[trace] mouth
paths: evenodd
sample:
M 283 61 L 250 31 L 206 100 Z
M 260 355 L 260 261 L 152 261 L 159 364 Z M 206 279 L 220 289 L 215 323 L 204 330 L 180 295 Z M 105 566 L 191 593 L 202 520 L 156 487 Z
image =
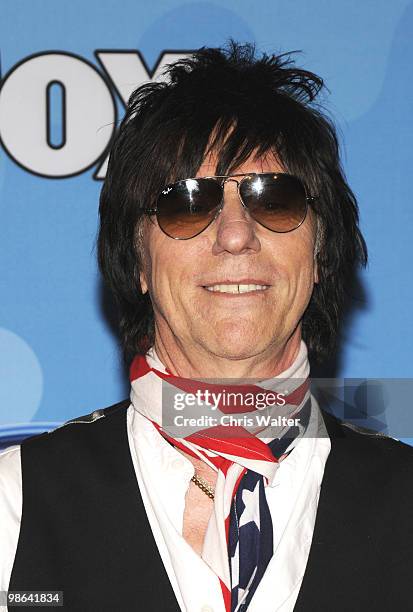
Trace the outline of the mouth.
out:
M 245 282 L 231 283 L 228 282 L 205 285 L 202 287 L 210 293 L 218 294 L 222 294 L 234 296 L 240 295 L 257 294 L 267 291 L 271 286 L 260 282 Z

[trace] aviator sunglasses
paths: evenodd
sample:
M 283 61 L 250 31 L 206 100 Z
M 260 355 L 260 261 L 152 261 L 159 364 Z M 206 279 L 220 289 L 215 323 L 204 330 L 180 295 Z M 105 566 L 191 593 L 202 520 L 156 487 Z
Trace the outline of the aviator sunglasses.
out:
M 299 227 L 305 220 L 308 208 L 315 198 L 308 195 L 302 181 L 295 176 L 284 173 L 245 173 L 229 175 L 189 178 L 166 185 L 157 198 L 156 207 L 144 210 L 149 215 L 156 215 L 159 226 L 164 233 L 173 239 L 182 240 L 193 238 L 205 230 L 218 216 L 224 205 L 224 186 L 226 182 L 233 181 L 237 183 L 238 195 L 243 206 L 248 212 L 251 218 L 270 231 L 281 233 L 291 232 Z

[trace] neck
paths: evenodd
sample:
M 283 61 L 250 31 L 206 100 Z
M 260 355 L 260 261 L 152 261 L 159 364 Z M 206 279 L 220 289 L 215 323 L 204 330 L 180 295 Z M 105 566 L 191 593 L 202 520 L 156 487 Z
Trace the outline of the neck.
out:
M 157 355 L 168 371 L 177 376 L 188 378 L 232 378 L 236 379 L 247 378 L 265 379 L 279 375 L 292 365 L 298 354 L 301 342 L 301 329 L 299 325 L 295 331 L 285 343 L 278 345 L 271 344 L 267 349 L 255 355 L 237 358 L 228 358 L 211 353 L 198 346 L 185 347 L 177 340 L 167 341 L 160 335 L 155 336 L 155 348 Z

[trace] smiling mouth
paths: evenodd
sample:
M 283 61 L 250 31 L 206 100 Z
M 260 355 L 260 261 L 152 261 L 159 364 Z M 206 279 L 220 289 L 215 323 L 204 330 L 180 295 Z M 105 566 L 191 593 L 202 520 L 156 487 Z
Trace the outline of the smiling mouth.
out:
M 250 284 L 217 284 L 203 287 L 208 291 L 214 293 L 220 293 L 236 295 L 252 293 L 262 292 L 269 289 L 270 285 Z

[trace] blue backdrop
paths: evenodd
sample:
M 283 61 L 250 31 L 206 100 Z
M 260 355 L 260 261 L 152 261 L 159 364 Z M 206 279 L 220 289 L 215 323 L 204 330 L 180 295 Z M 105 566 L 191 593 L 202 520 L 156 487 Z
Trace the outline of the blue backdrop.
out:
M 344 334 L 338 374 L 344 377 L 412 377 L 412 242 L 411 161 L 413 85 L 412 73 L 413 5 L 406 0 L 349 0 L 345 2 L 260 0 L 221 0 L 214 2 L 163 0 L 150 3 L 139 0 L 76 0 L 57 2 L 53 0 L 2 0 L 0 39 L 2 88 L 0 94 L 0 234 L 0 425 L 3 438 L 36 430 L 124 399 L 127 388 L 116 338 L 103 313 L 101 287 L 95 260 L 98 200 L 108 147 L 128 94 L 140 83 L 158 75 L 164 63 L 202 45 L 222 45 L 230 36 L 241 41 L 255 41 L 260 51 L 303 51 L 297 63 L 323 76 L 331 94 L 323 100 L 338 124 L 343 140 L 343 162 L 349 181 L 359 199 L 362 226 L 370 251 L 369 268 L 360 276 L 365 295 Z

